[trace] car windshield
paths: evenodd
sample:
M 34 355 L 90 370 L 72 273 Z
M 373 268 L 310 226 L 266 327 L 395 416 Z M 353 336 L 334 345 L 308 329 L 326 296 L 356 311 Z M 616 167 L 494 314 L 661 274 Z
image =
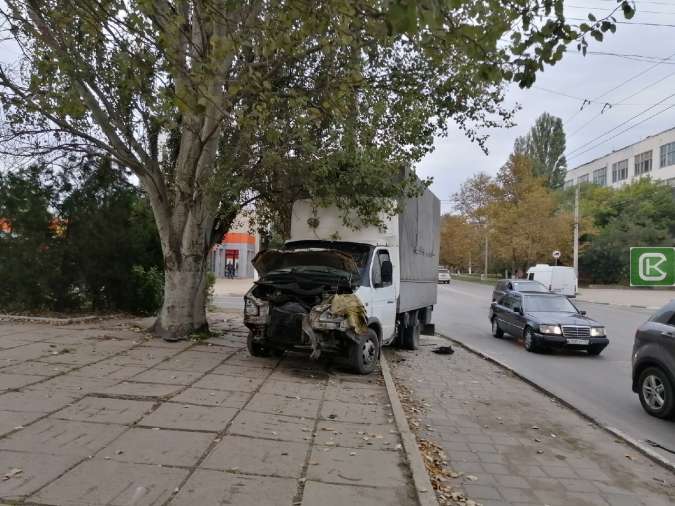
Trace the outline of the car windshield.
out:
M 520 282 L 513 282 L 514 290 L 519 291 L 544 292 L 548 292 L 545 286 L 538 282 L 534 281 L 522 281 Z
M 564 296 L 526 296 L 524 302 L 524 310 L 528 312 L 562 312 L 577 313 L 577 310 L 573 304 Z
M 440 269 L 437 271 L 441 274 L 449 274 L 449 270 L 447 269 Z

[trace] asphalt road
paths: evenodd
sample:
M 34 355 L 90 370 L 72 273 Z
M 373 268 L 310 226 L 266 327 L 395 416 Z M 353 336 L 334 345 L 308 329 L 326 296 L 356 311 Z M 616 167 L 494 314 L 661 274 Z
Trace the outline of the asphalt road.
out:
M 577 303 L 579 307 L 586 310 L 589 316 L 605 324 L 610 343 L 600 356 L 592 357 L 582 352 L 533 354 L 526 351 L 521 344 L 512 339 L 497 339 L 492 337 L 488 315 L 492 287 L 476 283 L 453 281 L 451 285 L 439 285 L 438 303 L 433 314 L 437 332 L 470 346 L 499 360 L 526 378 L 539 385 L 603 424 L 612 427 L 641 442 L 648 439 L 675 451 L 675 422 L 661 420 L 647 415 L 642 409 L 638 397 L 631 389 L 631 365 L 630 360 L 635 330 L 651 313 L 647 310 L 588 303 Z M 671 462 L 675 462 L 675 455 L 659 449 L 652 449 Z

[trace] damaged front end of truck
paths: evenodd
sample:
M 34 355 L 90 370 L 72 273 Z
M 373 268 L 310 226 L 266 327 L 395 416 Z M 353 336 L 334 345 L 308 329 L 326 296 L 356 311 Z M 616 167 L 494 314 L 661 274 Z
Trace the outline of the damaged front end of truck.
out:
M 377 335 L 373 330 L 368 328 L 366 310 L 355 292 L 361 281 L 359 269 L 351 255 L 342 251 L 323 249 L 305 249 L 301 250 L 269 250 L 259 253 L 253 260 L 253 265 L 261 276 L 245 296 L 244 324 L 249 328 L 248 351 L 255 356 L 279 355 L 286 350 L 304 350 L 309 352 L 311 358 L 316 359 L 325 354 L 337 355 L 346 358 L 357 373 L 366 374 L 373 370 L 379 358 L 380 347 Z

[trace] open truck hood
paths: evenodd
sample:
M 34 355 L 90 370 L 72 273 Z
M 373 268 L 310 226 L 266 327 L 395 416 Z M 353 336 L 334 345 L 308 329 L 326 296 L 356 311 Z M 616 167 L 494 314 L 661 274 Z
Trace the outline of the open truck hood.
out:
M 323 268 L 330 268 L 342 271 L 347 275 L 353 276 L 353 280 L 360 280 L 360 274 L 358 266 L 352 257 L 348 254 L 337 250 L 325 249 L 298 249 L 296 250 L 267 250 L 260 252 L 253 258 L 252 263 L 254 267 L 263 277 L 271 272 L 283 269 L 302 268 L 310 268 L 314 267 Z

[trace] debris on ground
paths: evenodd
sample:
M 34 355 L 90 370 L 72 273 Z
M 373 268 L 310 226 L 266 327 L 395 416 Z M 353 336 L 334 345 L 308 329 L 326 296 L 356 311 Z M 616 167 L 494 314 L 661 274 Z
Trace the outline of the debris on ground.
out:
M 454 353 L 454 349 L 450 346 L 449 345 L 447 346 L 439 346 L 433 349 L 432 352 L 443 355 L 450 355 Z
M 10 479 L 23 473 L 23 470 L 20 468 L 12 468 L 11 470 L 4 475 L 3 476 L 1 480 L 6 481 Z

